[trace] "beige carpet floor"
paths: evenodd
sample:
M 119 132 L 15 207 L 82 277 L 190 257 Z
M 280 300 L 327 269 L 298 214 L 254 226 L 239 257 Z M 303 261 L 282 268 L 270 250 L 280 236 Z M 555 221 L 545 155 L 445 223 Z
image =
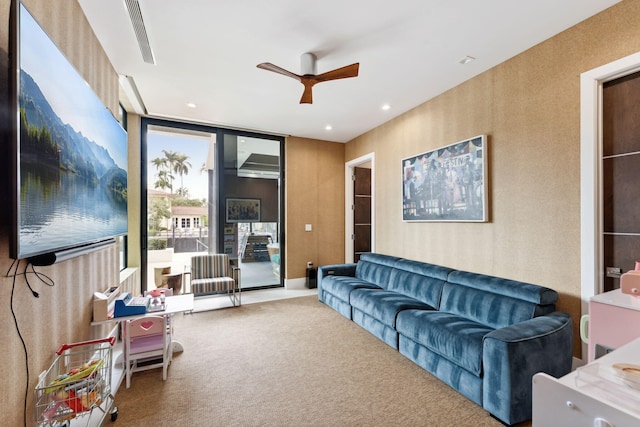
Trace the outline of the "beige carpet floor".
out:
M 184 345 L 185 351 L 176 355 L 170 368 L 167 381 L 163 382 L 161 369 L 134 373 L 130 389 L 120 386 L 115 398 L 120 413 L 114 426 L 408 426 L 502 426 L 481 408 L 441 382 L 360 327 L 319 302 L 315 296 L 310 296 L 248 305 L 175 317 L 174 337 Z

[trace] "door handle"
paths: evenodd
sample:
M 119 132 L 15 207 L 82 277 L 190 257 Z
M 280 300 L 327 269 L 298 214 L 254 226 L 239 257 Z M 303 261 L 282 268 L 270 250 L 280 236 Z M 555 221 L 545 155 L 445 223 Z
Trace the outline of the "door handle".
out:
M 588 336 L 588 329 L 589 315 L 587 314 L 588 315 L 583 315 L 580 320 L 580 337 L 583 342 L 583 343 L 588 344 L 589 339 Z

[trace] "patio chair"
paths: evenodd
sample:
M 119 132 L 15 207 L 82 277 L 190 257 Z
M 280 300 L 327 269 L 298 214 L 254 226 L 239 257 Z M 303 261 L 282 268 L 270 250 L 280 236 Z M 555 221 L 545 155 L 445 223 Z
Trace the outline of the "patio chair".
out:
M 226 292 L 230 298 L 234 307 L 241 305 L 241 276 L 239 267 L 231 265 L 229 257 L 227 254 L 194 255 L 191 260 L 191 290 L 196 296 L 206 294 L 210 294 Z

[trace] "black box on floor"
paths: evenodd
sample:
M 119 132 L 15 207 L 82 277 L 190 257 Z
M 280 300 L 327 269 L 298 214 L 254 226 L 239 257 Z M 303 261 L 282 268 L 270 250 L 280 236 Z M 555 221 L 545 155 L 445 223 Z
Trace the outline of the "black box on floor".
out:
M 317 287 L 317 270 L 314 268 L 307 268 L 306 273 L 306 287 L 310 289 L 312 289 Z

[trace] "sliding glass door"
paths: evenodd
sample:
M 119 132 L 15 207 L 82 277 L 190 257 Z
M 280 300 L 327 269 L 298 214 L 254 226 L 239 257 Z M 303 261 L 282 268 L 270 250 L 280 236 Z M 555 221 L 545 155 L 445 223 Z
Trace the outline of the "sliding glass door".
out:
M 243 289 L 260 288 L 281 284 L 280 273 L 280 199 L 281 141 L 240 134 L 224 134 L 224 153 L 222 182 L 220 200 L 224 200 L 224 209 L 222 231 L 224 252 L 236 257 L 241 268 Z
M 227 253 L 241 267 L 243 290 L 283 285 L 279 269 L 284 260 L 280 259 L 282 205 L 282 155 L 284 142 L 282 138 L 163 120 L 144 118 L 142 122 L 142 168 L 141 179 L 143 190 L 141 204 L 141 227 L 143 231 L 142 274 L 144 290 L 167 285 L 178 292 L 189 292 L 189 268 L 192 255 L 200 253 Z

